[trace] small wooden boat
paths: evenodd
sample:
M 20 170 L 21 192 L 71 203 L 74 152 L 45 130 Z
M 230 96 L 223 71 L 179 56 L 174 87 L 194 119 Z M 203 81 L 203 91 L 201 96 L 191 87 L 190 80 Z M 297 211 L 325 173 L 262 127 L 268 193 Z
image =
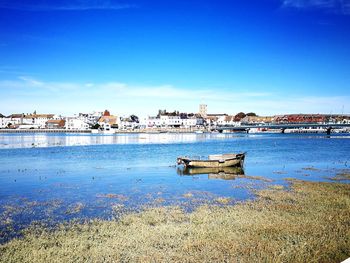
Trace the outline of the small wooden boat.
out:
M 240 153 L 236 154 L 229 154 L 213 155 L 209 155 L 207 159 L 194 159 L 187 157 L 179 157 L 177 158 L 177 162 L 178 164 L 182 164 L 186 167 L 191 167 L 212 168 L 232 167 L 236 166 L 237 167 L 243 167 L 243 165 L 245 157 L 245 153 Z

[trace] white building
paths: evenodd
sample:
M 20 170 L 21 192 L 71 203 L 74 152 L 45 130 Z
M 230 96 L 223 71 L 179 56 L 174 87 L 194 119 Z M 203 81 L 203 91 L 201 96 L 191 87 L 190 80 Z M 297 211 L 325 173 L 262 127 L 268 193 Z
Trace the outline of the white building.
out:
M 198 126 L 202 126 L 204 121 L 203 118 L 198 118 L 197 116 L 189 117 L 182 117 L 178 115 L 174 116 L 168 115 L 161 115 L 160 118 L 156 117 L 148 117 L 140 120 L 139 126 L 144 128 L 151 127 L 182 127 L 186 128 Z
M 156 117 L 149 117 L 142 119 L 140 123 L 141 126 L 144 127 L 161 127 L 161 119 Z
M 235 121 L 235 116 L 231 115 L 226 116 L 222 115 L 224 116 L 219 116 L 217 120 L 217 125 L 226 125 L 235 126 L 239 126 L 241 125 L 241 121 Z
M 88 130 L 90 127 L 90 125 L 85 121 L 76 117 L 67 117 L 66 119 L 65 128 L 68 130 Z
M 181 119 L 181 126 L 183 126 L 185 128 L 194 127 L 198 125 L 197 122 L 197 118 L 183 118 L 185 119 Z
M 79 116 L 78 114 L 77 118 L 82 120 L 87 123 L 91 125 L 89 126 L 92 126 L 98 123 L 99 120 L 103 114 L 103 112 L 98 112 L 96 111 L 92 113 L 86 113 L 88 114 L 83 113 L 79 113 Z
M 12 114 L 9 116 L 3 116 L 1 119 L 1 128 L 7 128 L 9 126 L 18 126 L 22 124 L 23 120 L 23 118 L 24 114 Z
M 74 116 L 65 118 L 66 122 L 65 124 L 65 128 L 69 130 L 86 130 L 90 129 L 93 125 L 97 124 L 103 113 L 101 112 L 94 112 L 92 113 L 84 113 L 74 114 Z
M 11 114 L 10 116 L 6 117 L 2 115 L 0 123 L 0 128 L 5 128 L 9 126 L 13 126 L 19 128 L 45 128 L 46 124 L 47 121 L 50 120 L 54 119 L 54 114 L 39 114 L 33 113 L 35 114 Z
M 22 119 L 21 128 L 45 128 L 48 120 L 53 120 L 55 115 L 53 114 L 37 114 L 33 113 L 35 114 L 24 115 L 24 116 Z
M 182 122 L 180 116 L 161 115 L 160 118 L 161 122 L 161 126 L 166 127 L 170 126 L 172 127 L 179 126 L 177 127 L 181 126 Z
M 204 122 L 203 118 L 199 118 L 195 116 L 191 117 L 183 118 L 181 120 L 181 126 L 185 128 L 188 128 L 198 126 L 203 126 Z
M 0 128 L 6 128 L 8 123 L 7 121 L 7 117 L 3 115 L 0 113 Z
M 140 128 L 141 126 L 142 125 L 138 122 L 134 121 L 130 118 L 120 118 L 119 129 L 131 129 Z M 143 127 L 145 127 L 144 125 Z

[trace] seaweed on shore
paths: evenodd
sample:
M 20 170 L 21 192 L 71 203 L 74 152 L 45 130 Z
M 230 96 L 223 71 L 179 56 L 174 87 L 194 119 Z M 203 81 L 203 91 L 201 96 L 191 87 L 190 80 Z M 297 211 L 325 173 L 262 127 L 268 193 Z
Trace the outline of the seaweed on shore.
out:
M 28 229 L 23 238 L 16 238 L 0 246 L 0 262 L 159 262 L 309 262 L 340 262 L 350 256 L 350 184 L 300 181 L 293 179 L 289 190 L 278 186 L 257 192 L 258 199 L 226 206 L 214 205 L 204 205 L 187 214 L 181 206 L 163 206 L 150 208 L 136 213 L 125 214 L 116 220 L 94 220 L 86 222 L 73 222 L 61 225 L 53 231 L 42 227 Z

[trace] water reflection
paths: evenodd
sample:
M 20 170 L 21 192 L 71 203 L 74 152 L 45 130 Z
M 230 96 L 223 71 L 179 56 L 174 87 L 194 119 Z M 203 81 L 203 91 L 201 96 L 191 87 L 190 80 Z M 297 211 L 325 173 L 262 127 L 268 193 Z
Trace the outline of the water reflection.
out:
M 242 177 L 244 174 L 244 170 L 240 167 L 232 167 L 212 168 L 194 168 L 182 167 L 178 167 L 177 171 L 178 175 L 183 176 L 189 176 L 203 174 L 208 174 L 208 179 L 215 179 L 232 180 L 236 179 L 238 177 Z
M 209 139 L 222 139 L 213 134 L 175 133 L 162 133 L 158 134 L 154 133 L 119 134 L 109 135 L 83 134 L 61 134 L 55 133 L 49 134 L 31 133 L 24 133 L 22 134 L 0 134 L 0 148 L 20 148 L 43 147 L 66 146 L 82 146 L 91 145 L 114 144 L 162 144 L 184 142 L 190 142 L 203 141 Z
M 205 133 L 201 134 L 189 133 L 136 133 L 114 134 L 109 135 L 89 134 L 84 133 L 80 134 L 50 133 L 0 133 L 0 149 L 13 148 L 51 147 L 60 146 L 80 146 L 95 145 L 118 144 L 164 144 L 181 143 L 204 142 L 213 140 L 218 141 L 224 141 L 228 139 L 240 140 L 251 139 L 265 139 L 278 138 L 282 139 L 301 138 L 315 139 L 326 138 L 325 136 L 315 135 L 298 135 L 292 134 L 284 135 L 263 134 L 259 135 L 255 134 L 223 134 Z M 350 139 L 350 136 L 332 135 L 331 138 L 344 139 Z

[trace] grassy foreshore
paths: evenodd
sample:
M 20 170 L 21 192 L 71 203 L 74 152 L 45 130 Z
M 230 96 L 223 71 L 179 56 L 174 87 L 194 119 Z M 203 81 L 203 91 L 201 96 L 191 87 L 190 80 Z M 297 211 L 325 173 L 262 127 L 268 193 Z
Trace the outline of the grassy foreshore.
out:
M 274 187 L 268 190 L 260 191 L 256 200 L 225 207 L 211 206 L 204 206 L 191 213 L 186 213 L 179 207 L 164 207 L 148 209 L 143 212 L 125 215 L 118 221 L 93 221 L 85 224 L 77 223 L 62 225 L 53 231 L 41 228 L 32 228 L 27 230 L 23 238 L 13 240 L 0 246 L 0 262 L 7 262 L 340 262 L 350 256 L 350 184 L 322 183 L 298 181 L 292 181 L 292 186 L 290 190 L 280 187 Z

